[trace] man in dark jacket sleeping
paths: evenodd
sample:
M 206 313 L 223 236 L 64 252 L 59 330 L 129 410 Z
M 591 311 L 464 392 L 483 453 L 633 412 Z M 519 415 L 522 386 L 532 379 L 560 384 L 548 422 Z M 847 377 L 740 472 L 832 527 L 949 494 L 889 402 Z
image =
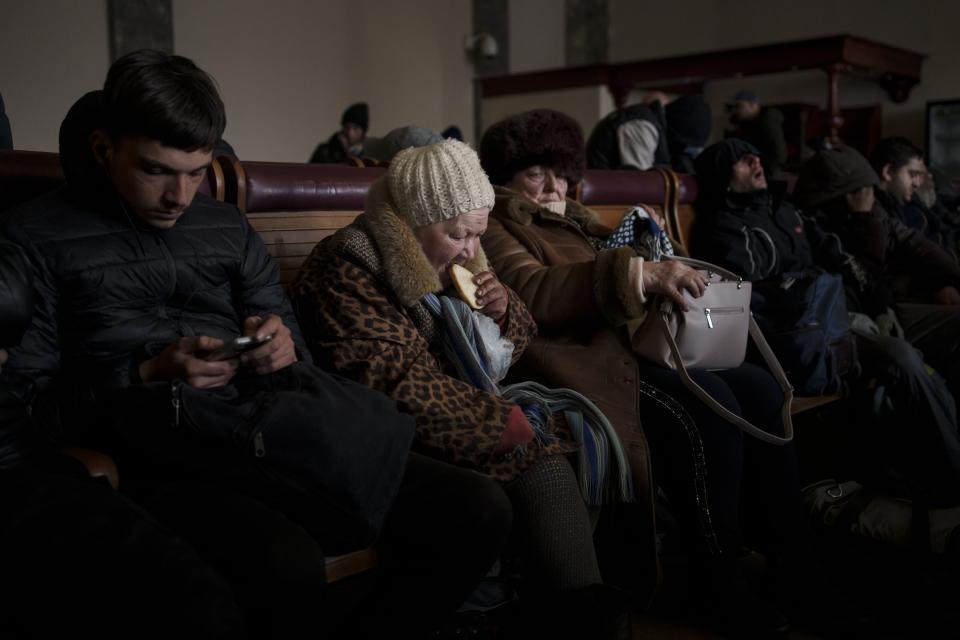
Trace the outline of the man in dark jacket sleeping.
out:
M 189 542 L 232 583 L 255 637 L 315 635 L 327 621 L 324 557 L 368 544 L 353 533 L 363 525 L 327 497 L 328 485 L 291 488 L 289 463 L 274 456 L 295 446 L 297 435 L 323 432 L 348 443 L 374 435 L 397 446 L 369 446 L 369 459 L 344 459 L 335 451 L 304 450 L 296 462 L 307 466 L 319 459 L 359 484 L 375 486 L 387 512 L 375 525 L 384 589 L 370 601 L 374 610 L 361 621 L 403 635 L 419 631 L 456 607 L 498 556 L 509 526 L 509 504 L 500 487 L 485 477 L 408 452 L 413 425 L 386 397 L 312 367 L 274 261 L 240 210 L 197 193 L 226 124 L 224 107 L 211 78 L 186 58 L 144 49 L 122 57 L 111 66 L 103 90 L 86 94 L 71 108 L 60 131 L 61 161 L 68 186 L 21 207 L 4 221 L 4 236 L 22 247 L 31 263 L 38 295 L 35 314 L 20 346 L 10 353 L 9 373 L 57 378 L 66 438 L 100 444 L 115 455 L 126 492 Z M 284 405 L 269 398 L 281 390 L 311 409 L 271 431 L 236 443 L 198 438 L 185 424 L 198 432 L 239 429 L 214 415 L 191 416 L 185 397 L 201 403 L 226 396 L 242 403 L 252 387 L 265 400 L 261 407 Z M 210 357 L 240 335 L 262 343 L 243 353 Z M 291 436 L 270 446 L 269 437 L 284 427 Z M 307 379 L 311 392 L 288 385 Z

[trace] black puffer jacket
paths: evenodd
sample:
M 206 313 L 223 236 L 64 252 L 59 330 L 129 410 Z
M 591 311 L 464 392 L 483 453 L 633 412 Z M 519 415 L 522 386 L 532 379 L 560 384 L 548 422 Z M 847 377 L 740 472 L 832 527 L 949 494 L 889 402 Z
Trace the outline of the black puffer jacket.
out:
M 17 344 L 29 324 L 33 301 L 30 267 L 19 248 L 9 243 L 0 243 L 0 347 L 9 347 Z M 7 376 L 0 383 L 0 471 L 20 464 L 36 445 L 36 435 L 30 425 L 26 409 L 35 386 L 31 380 Z
M 33 267 L 37 299 L 33 320 L 19 347 L 13 350 L 5 371 L 29 375 L 58 374 L 72 385 L 71 401 L 92 405 L 99 393 L 138 383 L 138 365 L 181 336 L 206 335 L 228 340 L 240 334 L 246 316 L 278 314 L 292 331 L 302 359 L 309 357 L 287 298 L 279 282 L 277 268 L 256 232 L 237 208 L 199 194 L 173 228 L 164 230 L 149 226 L 128 210 L 89 150 L 89 133 L 100 124 L 99 92 L 92 92 L 73 105 L 60 131 L 60 155 L 68 186 L 21 207 L 4 219 L 3 236 L 23 247 Z

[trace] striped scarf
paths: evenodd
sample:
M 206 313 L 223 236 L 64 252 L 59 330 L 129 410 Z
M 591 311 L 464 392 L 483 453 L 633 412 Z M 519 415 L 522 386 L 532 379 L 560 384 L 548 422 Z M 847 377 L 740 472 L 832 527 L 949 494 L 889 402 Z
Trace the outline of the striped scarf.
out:
M 592 402 L 578 392 L 568 389 L 551 389 L 531 381 L 500 387 L 498 383 L 506 374 L 509 358 L 505 366 L 491 366 L 491 354 L 503 349 L 502 345 L 490 344 L 489 333 L 485 337 L 480 325 L 486 317 L 473 311 L 461 300 L 430 293 L 422 299 L 426 306 L 441 322 L 444 328 L 444 348 L 462 380 L 520 406 L 534 431 L 537 445 L 542 447 L 557 438 L 546 431 L 549 415 L 562 412 L 575 440 L 579 445 L 579 483 L 585 502 L 592 508 L 608 502 L 632 502 L 634 498 L 632 483 L 625 451 L 610 422 Z M 525 445 L 521 445 L 515 453 L 523 456 L 526 452 Z

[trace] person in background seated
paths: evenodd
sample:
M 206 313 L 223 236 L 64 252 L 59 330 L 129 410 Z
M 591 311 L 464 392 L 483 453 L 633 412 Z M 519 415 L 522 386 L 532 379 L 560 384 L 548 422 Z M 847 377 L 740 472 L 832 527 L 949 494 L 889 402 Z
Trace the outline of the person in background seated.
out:
M 479 243 L 493 202 L 493 190 L 481 168 L 475 152 L 462 142 L 451 140 L 402 152 L 394 158 L 386 175 L 372 186 L 362 216 L 314 249 L 291 288 L 294 304 L 313 355 L 332 368 L 395 399 L 401 409 L 417 418 L 417 447 L 443 460 L 485 473 L 503 483 L 514 507 L 514 536 L 521 559 L 521 602 L 535 637 L 594 638 L 615 637 L 611 625 L 627 626 L 625 616 L 615 616 L 622 596 L 604 587 L 593 542 L 590 517 L 568 457 L 576 448 L 569 426 L 548 412 L 538 421 L 514 398 L 501 397 L 494 386 L 471 384 L 475 377 L 460 375 L 458 362 L 465 347 L 448 339 L 458 331 L 445 306 L 451 283 L 448 267 L 460 264 L 474 275 L 479 311 L 471 313 L 465 305 L 458 306 L 484 330 L 495 332 L 490 351 L 503 347 L 500 338 L 509 341 L 507 351 L 494 359 L 502 373 L 522 353 L 537 329 L 523 303 L 491 272 Z
M 934 171 L 924 166 L 924 172 L 910 201 L 903 205 L 904 221 L 909 226 L 916 226 L 926 237 L 952 255 L 954 259 L 960 261 L 960 210 L 946 206 L 940 195 L 941 190 L 949 193 L 948 178 L 941 174 L 936 176 Z M 945 189 L 939 188 L 943 182 Z
M 458 126 L 454 125 L 450 125 L 442 131 L 440 135 L 444 139 L 454 139 L 460 141 L 464 141 L 463 135 L 461 130 Z
M 163 639 L 195 637 L 224 639 L 245 637 L 243 618 L 228 583 L 200 560 L 195 551 L 114 490 L 104 478 L 92 478 L 80 460 L 56 451 L 51 441 L 56 424 L 44 430 L 37 417 L 49 414 L 48 398 L 34 398 L 47 381 L 7 376 L 0 379 L 0 600 L 3 604 L 3 636 L 48 638 L 76 636 L 121 639 L 136 637 Z M 0 346 L 0 366 L 7 360 L 6 348 L 15 347 L 29 324 L 33 301 L 29 264 L 17 246 L 0 242 Z
M 840 626 L 857 621 L 841 603 L 831 601 L 829 588 L 810 549 L 801 511 L 796 459 L 793 446 L 774 446 L 748 436 L 715 414 L 684 387 L 677 372 L 642 361 L 632 350 L 624 324 L 643 320 L 654 296 L 666 296 L 685 308 L 684 295 L 700 297 L 706 284 L 704 275 L 676 261 L 652 261 L 629 246 L 605 247 L 613 231 L 600 223 L 595 213 L 565 195 L 581 178 L 584 164 L 581 129 L 568 115 L 541 108 L 509 117 L 491 126 L 481 139 L 481 161 L 495 187 L 496 201 L 482 245 L 499 277 L 523 299 L 540 330 L 517 365 L 513 375 L 574 388 L 594 400 L 610 419 L 628 449 L 635 479 L 648 473 L 647 439 L 655 477 L 678 521 L 682 548 L 691 558 L 694 585 L 711 623 L 735 635 L 781 632 L 790 624 L 778 607 L 785 607 L 798 621 Z M 721 371 L 691 370 L 692 377 L 721 403 L 766 431 L 782 436 L 782 392 L 770 373 L 746 362 L 738 368 Z M 747 545 L 770 555 L 774 588 L 763 594 L 778 600 L 775 604 L 748 586 L 739 561 L 749 552 Z
M 341 119 L 341 129 L 330 136 L 326 142 L 318 145 L 311 156 L 309 163 L 321 163 L 338 164 L 343 163 L 349 158 L 360 157 L 369 126 L 369 109 L 367 103 L 360 102 L 350 105 L 343 113 Z
M 370 159 L 380 163 L 389 163 L 397 153 L 407 148 L 414 147 L 422 147 L 442 141 L 444 138 L 429 129 L 415 126 L 406 126 L 392 130 L 380 138 L 368 138 L 364 145 L 362 155 L 364 159 Z
M 875 196 L 877 203 L 883 212 L 910 227 L 920 229 L 923 225 L 914 220 L 905 218 L 903 207 L 910 202 L 924 177 L 925 171 L 922 152 L 904 137 L 890 137 L 880 141 L 870 155 L 870 163 L 880 180 L 875 188 Z
M 729 124 L 724 137 L 738 139 L 748 142 L 758 149 L 764 160 L 768 163 L 767 169 L 770 177 L 777 177 L 780 167 L 787 161 L 787 146 L 783 128 L 783 114 L 779 109 L 761 106 L 759 99 L 754 92 L 747 90 L 739 90 L 725 106 L 729 116 Z
M 646 170 L 656 166 L 670 166 L 670 155 L 666 131 L 667 127 L 664 106 L 668 101 L 664 94 L 657 92 L 647 95 L 642 103 L 627 106 L 612 112 L 599 121 L 592 131 L 586 144 L 586 164 L 591 169 L 621 170 L 625 169 Z
M 38 293 L 34 316 L 19 347 L 11 351 L 7 374 L 54 377 L 58 381 L 66 436 L 76 442 L 101 442 L 117 460 L 126 493 L 189 543 L 232 584 L 254 637 L 316 637 L 338 621 L 344 612 L 331 610 L 324 557 L 355 550 L 374 536 L 379 556 L 377 591 L 351 629 L 354 636 L 421 636 L 459 605 L 500 554 L 512 517 L 503 490 L 488 478 L 408 452 L 414 424 L 385 397 L 313 366 L 272 258 L 244 215 L 235 207 L 197 193 L 225 125 L 225 109 L 212 79 L 189 59 L 154 50 L 139 50 L 121 57 L 110 67 L 103 90 L 88 93 L 71 108 L 60 130 L 60 156 L 67 185 L 4 216 L 3 235 L 25 249 Z M 272 430 L 234 445 L 209 433 L 236 427 L 222 424 L 211 410 L 191 415 L 183 398 L 219 398 L 239 403 L 260 397 L 258 408 L 283 403 L 307 407 L 282 425 L 312 444 L 315 430 L 342 431 L 344 437 L 384 438 L 382 426 L 402 435 L 387 452 L 370 445 L 370 459 L 340 461 L 335 454 L 314 450 L 303 455 L 330 456 L 355 483 L 368 482 L 385 515 L 377 531 L 358 536 L 356 518 L 326 500 L 326 480 L 314 478 L 297 483 L 290 468 L 269 467 L 270 461 L 288 462 L 281 447 L 294 445 Z M 206 356 L 236 336 L 272 338 L 239 357 L 209 360 Z M 263 457 L 263 466 L 246 462 Z
M 665 108 L 666 134 L 671 167 L 677 172 L 691 174 L 695 174 L 694 160 L 703 149 L 710 135 L 712 123 L 712 116 L 710 107 L 701 94 L 679 97 L 667 103 Z
M 888 214 L 910 228 L 914 229 L 952 255 L 956 261 L 958 253 L 957 239 L 960 234 L 960 215 L 941 206 L 937 200 L 936 186 L 932 174 L 924 164 L 922 152 L 907 139 L 900 137 L 892 137 L 880 141 L 870 156 L 870 162 L 880 179 L 876 187 L 876 199 L 879 206 Z

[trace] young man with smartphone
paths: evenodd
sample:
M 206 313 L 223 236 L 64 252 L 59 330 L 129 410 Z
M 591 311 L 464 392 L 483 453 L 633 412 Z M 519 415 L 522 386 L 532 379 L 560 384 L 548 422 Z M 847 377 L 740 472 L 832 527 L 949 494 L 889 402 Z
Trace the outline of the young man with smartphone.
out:
M 276 266 L 256 232 L 237 208 L 197 194 L 225 125 L 225 110 L 211 78 L 186 58 L 144 49 L 120 58 L 111 67 L 103 90 L 84 95 L 70 110 L 60 131 L 60 156 L 68 186 L 24 206 L 4 223 L 4 236 L 22 246 L 32 263 L 38 294 L 36 313 L 20 347 L 12 352 L 7 370 L 28 375 L 53 375 L 60 381 L 65 433 L 73 439 L 92 439 L 116 452 L 123 485 L 145 507 L 194 546 L 232 583 L 255 638 L 314 636 L 334 613 L 325 609 L 324 552 L 344 541 L 322 523 L 340 517 L 317 503 L 274 500 L 273 487 L 255 475 L 240 481 L 152 460 L 148 424 L 174 407 L 179 424 L 179 396 L 143 406 L 127 422 L 122 443 L 107 425 L 117 402 L 143 389 L 186 388 L 242 397 L 253 384 L 263 389 L 294 368 L 312 377 L 311 407 L 329 406 L 299 420 L 296 429 L 343 429 L 344 437 L 385 424 L 408 430 L 411 424 L 377 393 L 352 387 L 311 365 Z M 381 584 L 398 588 L 378 592 L 365 619 L 370 636 L 388 630 L 402 636 L 421 632 L 458 605 L 499 554 L 510 523 L 509 503 L 499 487 L 480 475 L 404 452 L 394 499 L 379 535 Z M 235 358 L 213 359 L 206 357 L 242 334 L 263 343 Z

